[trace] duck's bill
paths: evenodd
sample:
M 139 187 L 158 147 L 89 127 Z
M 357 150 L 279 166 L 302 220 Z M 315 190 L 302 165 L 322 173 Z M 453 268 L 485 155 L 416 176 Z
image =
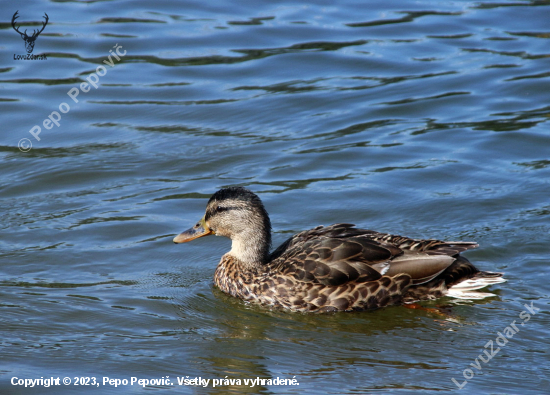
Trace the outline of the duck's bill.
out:
M 205 223 L 203 218 L 199 223 L 193 227 L 183 232 L 176 236 L 173 240 L 174 243 L 183 243 L 188 242 L 201 237 L 210 235 L 215 232 L 211 231 Z

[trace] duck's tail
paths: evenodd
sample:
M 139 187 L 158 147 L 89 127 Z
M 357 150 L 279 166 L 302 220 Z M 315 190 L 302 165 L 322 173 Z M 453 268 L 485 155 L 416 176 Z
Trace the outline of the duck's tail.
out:
M 434 279 L 427 283 L 410 287 L 405 295 L 404 300 L 407 304 L 418 300 L 435 299 L 443 296 L 447 296 L 460 299 L 467 299 L 476 300 L 494 296 L 492 293 L 479 292 L 476 290 L 492 285 L 505 282 L 502 273 L 484 271 L 480 271 L 465 258 L 461 256 L 457 256 L 455 261 L 442 273 Z
M 477 300 L 495 296 L 494 294 L 490 293 L 476 291 L 488 286 L 501 283 L 508 281 L 502 277 L 503 273 L 484 271 L 479 271 L 470 278 L 457 283 L 451 286 L 448 290 L 446 296 L 447 296 L 459 299 L 466 299 Z

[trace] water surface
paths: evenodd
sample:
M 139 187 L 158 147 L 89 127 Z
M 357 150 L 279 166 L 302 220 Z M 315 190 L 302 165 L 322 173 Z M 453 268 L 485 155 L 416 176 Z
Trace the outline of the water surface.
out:
M 20 4 L 2 3 L 0 86 L 1 125 L 0 138 L 0 392 L 5 394 L 98 392 L 109 394 L 139 393 L 149 390 L 164 393 L 432 393 L 465 391 L 474 393 L 535 394 L 547 392 L 550 357 L 548 337 L 550 174 L 549 1 L 435 2 L 298 2 L 86 1 L 34 1 Z M 372 312 L 326 315 L 291 314 L 243 304 L 211 287 L 214 268 L 231 243 L 223 238 L 208 238 L 177 246 L 170 242 L 175 234 L 194 224 L 203 214 L 207 198 L 220 187 L 242 184 L 259 194 L 271 216 L 276 246 L 291 234 L 323 223 L 350 222 L 366 228 L 414 237 L 477 241 L 481 247 L 466 254 L 480 269 L 505 272 L 508 282 L 490 288 L 496 296 L 482 301 L 441 300 L 423 305 L 443 313 L 394 307 Z M 154 379 L 183 377 L 213 379 L 295 378 L 300 386 L 257 385 L 253 387 L 107 386 L 93 389 L 75 385 L 28 389 L 10 384 L 11 379 L 48 377 Z M 25 54 L 24 42 L 11 27 L 11 17 L 18 9 L 23 28 L 37 29 L 45 11 L 50 21 L 36 41 L 34 54 L 47 54 L 47 60 L 14 60 L 14 54 Z M 515 320 L 519 330 L 481 370 L 472 366 L 489 341 L 494 341 Z M 540 309 L 526 323 L 520 316 L 526 305 Z M 96 88 L 79 90 L 98 73 Z M 56 110 L 59 126 L 43 123 Z M 66 94 L 76 87 L 78 104 Z M 40 125 L 39 140 L 29 132 Z

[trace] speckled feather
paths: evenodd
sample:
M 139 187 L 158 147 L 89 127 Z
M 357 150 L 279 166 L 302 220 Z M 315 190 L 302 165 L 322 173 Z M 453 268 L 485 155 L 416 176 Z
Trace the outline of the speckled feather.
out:
M 216 270 L 214 277 L 214 283 L 224 292 L 247 301 L 254 302 L 278 308 L 285 308 L 293 311 L 312 312 L 346 311 L 372 309 L 401 303 L 403 291 L 411 282 L 410 276 L 404 274 L 393 277 L 381 276 L 375 281 L 370 281 L 365 283 L 349 282 L 338 286 L 321 284 L 313 282 L 301 281 L 294 276 L 269 271 L 256 273 L 246 273 L 235 258 L 229 255 L 224 255 Z

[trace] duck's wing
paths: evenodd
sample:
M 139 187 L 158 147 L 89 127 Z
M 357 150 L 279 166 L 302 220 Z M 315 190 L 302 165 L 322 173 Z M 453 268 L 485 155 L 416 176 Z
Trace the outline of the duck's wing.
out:
M 459 254 L 458 250 L 449 251 L 450 245 L 434 240 L 420 241 L 356 228 L 351 224 L 338 224 L 327 227 L 319 227 L 299 233 L 282 244 L 271 256 L 270 270 L 293 277 L 301 281 L 337 286 L 350 282 L 363 282 L 379 280 L 383 275 L 393 276 L 403 273 L 410 275 L 414 284 L 421 284 L 434 278 L 452 264 L 456 259 L 450 255 Z
M 424 252 L 430 255 L 444 255 L 455 256 L 464 251 L 475 248 L 479 246 L 476 242 L 468 241 L 443 241 L 435 239 L 414 239 L 397 235 L 382 233 L 368 230 L 356 229 L 358 231 L 364 231 L 363 235 L 377 241 L 394 245 L 405 251 L 420 252 Z

